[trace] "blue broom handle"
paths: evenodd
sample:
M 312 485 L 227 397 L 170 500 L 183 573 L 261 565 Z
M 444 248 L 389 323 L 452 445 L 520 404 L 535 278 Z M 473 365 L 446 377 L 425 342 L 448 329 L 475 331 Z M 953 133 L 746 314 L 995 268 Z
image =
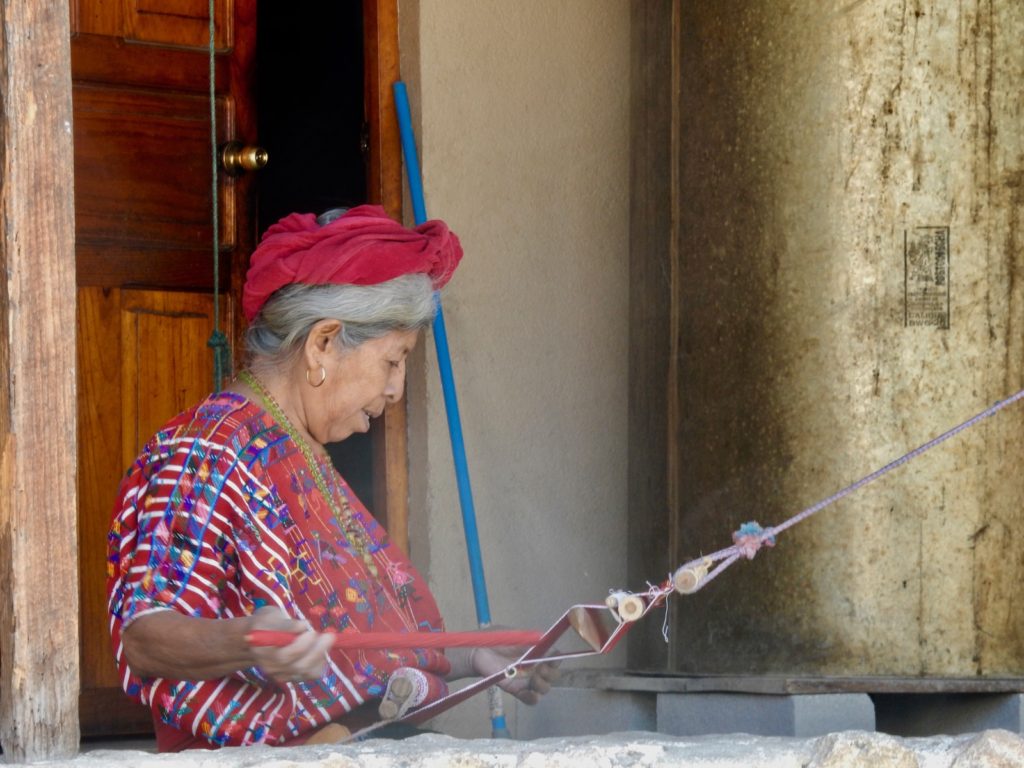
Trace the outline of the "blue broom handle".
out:
M 443 392 L 465 536 L 478 623 L 483 626 L 491 624 L 491 619 L 471 486 L 460 415 L 443 312 L 439 293 L 435 293 L 436 313 L 433 323 L 433 332 Z M 415 224 L 419 225 L 427 220 L 420 169 L 413 131 L 407 91 L 403 82 L 399 81 L 393 85 L 403 153 L 413 207 Z
M 469 465 L 466 461 L 466 444 L 462 437 L 462 420 L 459 416 L 459 400 L 455 390 L 455 377 L 452 372 L 452 356 L 444 327 L 444 313 L 441 309 L 441 293 L 434 293 L 434 301 L 438 307 L 434 318 L 434 345 L 437 350 L 437 364 L 441 377 L 441 390 L 444 394 L 444 411 L 447 415 L 456 478 L 459 488 L 459 505 L 462 510 L 462 525 L 466 538 L 466 553 L 469 557 L 469 572 L 473 587 L 473 600 L 476 604 L 476 622 L 482 627 L 490 626 L 490 607 L 487 601 L 487 584 L 483 577 L 483 558 L 480 553 L 480 539 L 476 529 L 476 511 L 473 505 L 473 489 L 469 482 Z M 394 85 L 394 103 L 398 118 L 398 131 L 401 137 L 401 152 L 406 162 L 406 174 L 409 179 L 409 193 L 413 201 L 413 219 L 418 225 L 427 220 L 427 208 L 423 201 L 423 179 L 420 173 L 420 160 L 416 153 L 416 139 L 413 134 L 413 122 L 406 85 L 399 80 Z M 494 687 L 489 689 L 490 717 L 490 731 L 494 737 L 509 736 L 500 688 Z
M 433 323 L 433 331 L 445 405 L 461 510 L 478 624 L 482 627 L 490 626 L 491 619 L 468 466 L 446 330 L 439 292 L 434 296 L 437 310 Z M 403 153 L 416 225 L 423 224 L 427 219 L 420 169 L 412 126 L 411 113 L 405 84 L 398 80 L 393 87 Z M 492 737 L 508 737 L 500 689 L 492 687 L 489 695 Z

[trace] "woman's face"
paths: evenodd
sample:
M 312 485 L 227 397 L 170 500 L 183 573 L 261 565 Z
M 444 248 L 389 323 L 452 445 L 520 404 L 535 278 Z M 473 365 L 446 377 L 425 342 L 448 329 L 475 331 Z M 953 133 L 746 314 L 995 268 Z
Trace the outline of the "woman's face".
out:
M 401 400 L 404 388 L 407 356 L 416 344 L 419 331 L 393 331 L 349 349 L 343 349 L 334 341 L 323 351 L 321 362 L 326 372 L 324 384 L 307 390 L 308 406 L 307 411 L 309 432 L 319 443 L 338 442 L 357 432 L 368 432 L 370 419 L 381 415 L 386 405 Z M 320 373 L 317 367 L 308 373 L 313 384 L 319 380 Z

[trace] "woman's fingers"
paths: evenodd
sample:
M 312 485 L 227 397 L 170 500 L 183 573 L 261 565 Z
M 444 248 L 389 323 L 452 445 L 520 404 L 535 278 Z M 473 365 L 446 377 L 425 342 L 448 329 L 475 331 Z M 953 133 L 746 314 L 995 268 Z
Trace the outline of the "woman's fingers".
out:
M 538 671 L 531 675 L 529 679 L 529 688 L 536 693 L 540 695 L 545 695 L 551 690 L 551 683 L 541 675 L 538 667 Z
M 526 704 L 533 705 L 539 702 L 540 698 L 550 692 L 553 682 L 559 678 L 560 674 L 556 662 L 544 662 L 534 666 L 520 668 L 515 676 L 501 681 L 497 685 Z
M 262 630 L 292 632 L 303 632 L 311 629 L 307 622 L 292 618 L 278 607 L 266 605 L 254 611 L 250 618 L 251 630 Z
M 314 636 L 306 654 L 295 661 L 296 675 L 302 680 L 316 679 L 323 676 L 328 654 L 333 644 L 333 638 L 330 634 L 310 632 L 306 634 Z
M 550 692 L 551 684 L 560 677 L 557 661 L 546 661 L 533 665 L 524 665 L 518 668 L 515 675 L 499 681 L 498 686 L 524 703 L 530 705 L 536 704 L 542 696 Z M 510 646 L 501 646 L 491 648 L 483 647 L 475 648 L 470 657 L 474 673 L 487 676 L 515 664 L 527 648 Z M 551 653 L 557 656 L 559 651 L 552 648 Z
M 284 647 L 273 649 L 276 653 L 276 665 L 282 675 L 286 675 L 292 680 L 306 680 L 316 678 L 322 675 L 326 660 L 326 655 L 332 644 L 332 637 L 308 630 L 296 637 L 295 641 Z
M 552 683 L 557 682 L 561 676 L 561 671 L 557 662 L 546 662 L 537 666 L 535 674 L 542 679 L 549 690 Z
M 287 646 L 276 648 L 266 648 L 254 649 L 254 655 L 261 670 L 273 679 L 283 682 L 294 682 L 313 679 L 322 676 L 326 661 L 327 653 L 332 643 L 332 637 L 309 631 L 296 636 L 296 640 Z
M 329 651 L 333 643 L 331 634 L 314 632 L 307 623 L 290 618 L 277 608 L 264 607 L 253 613 L 251 626 L 252 630 L 269 630 L 295 633 L 295 639 L 284 647 L 253 647 L 251 651 L 254 659 L 264 674 L 279 682 L 295 682 L 322 677 Z
M 553 683 L 558 680 L 561 674 L 556 662 L 544 662 L 532 668 L 529 680 L 529 688 L 539 696 L 543 696 L 550 692 Z
M 498 687 L 527 704 L 532 704 L 537 703 L 533 699 L 537 699 L 537 694 L 529 689 L 529 678 L 524 675 L 518 675 L 512 678 L 507 678 L 498 682 Z

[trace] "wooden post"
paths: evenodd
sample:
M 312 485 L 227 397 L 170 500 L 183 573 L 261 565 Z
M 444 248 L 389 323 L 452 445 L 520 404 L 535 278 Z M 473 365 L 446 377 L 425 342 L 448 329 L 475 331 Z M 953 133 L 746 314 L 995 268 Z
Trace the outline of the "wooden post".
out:
M 77 556 L 75 275 L 69 9 L 67 3 L 5 0 L 0 7 L 0 166 L 2 221 L 0 236 L 0 466 L 0 737 L 6 762 L 27 762 L 72 756 L 78 748 L 79 641 L 78 634 L 79 602 Z
M 678 42 L 673 37 L 677 0 L 631 0 L 631 113 L 629 354 L 628 567 L 629 583 L 641 584 L 653 573 L 665 572 L 676 564 L 673 479 L 676 423 L 668 420 L 678 390 L 674 360 L 675 318 L 677 310 L 672 290 L 677 269 L 673 240 L 676 212 L 673 190 L 674 122 L 673 70 Z M 657 622 L 646 622 L 628 636 L 628 664 L 633 670 L 662 671 L 669 665 L 669 647 L 664 642 Z
M 399 79 L 398 16 L 398 0 L 363 0 L 365 53 L 364 58 L 367 127 L 369 147 L 368 201 L 381 205 L 395 218 L 402 218 L 402 165 L 399 133 L 392 90 L 393 83 Z M 376 425 L 373 443 L 374 457 L 374 513 L 383 521 L 393 543 L 408 554 L 409 487 L 407 459 L 408 448 L 406 399 L 398 403 L 388 405 L 383 420 Z

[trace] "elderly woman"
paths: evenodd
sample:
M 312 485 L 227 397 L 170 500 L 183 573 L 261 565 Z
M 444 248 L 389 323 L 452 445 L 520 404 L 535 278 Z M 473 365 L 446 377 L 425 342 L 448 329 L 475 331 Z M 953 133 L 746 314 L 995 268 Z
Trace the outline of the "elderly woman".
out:
M 109 607 L 116 660 L 124 689 L 152 709 L 160 751 L 229 745 L 302 743 L 372 724 L 392 673 L 399 668 L 417 669 L 435 698 L 445 693 L 444 680 L 492 672 L 508 664 L 508 658 L 491 649 L 339 651 L 332 649 L 332 633 L 440 630 L 443 624 L 433 597 L 407 558 L 397 550 L 330 463 L 323 445 L 369 429 L 370 421 L 403 396 L 406 359 L 434 314 L 433 291 L 449 280 L 462 255 L 457 237 L 439 220 L 409 230 L 388 219 L 381 208 L 362 206 L 321 227 L 313 215 L 292 215 L 270 228 L 254 253 L 243 294 L 249 361 L 235 383 L 173 419 L 149 441 L 121 484 L 109 540 Z M 548 689 L 553 670 L 541 664 L 530 676 L 507 681 L 507 689 L 529 704 Z M 253 629 L 296 632 L 291 644 L 278 648 L 253 648 L 245 638 Z

